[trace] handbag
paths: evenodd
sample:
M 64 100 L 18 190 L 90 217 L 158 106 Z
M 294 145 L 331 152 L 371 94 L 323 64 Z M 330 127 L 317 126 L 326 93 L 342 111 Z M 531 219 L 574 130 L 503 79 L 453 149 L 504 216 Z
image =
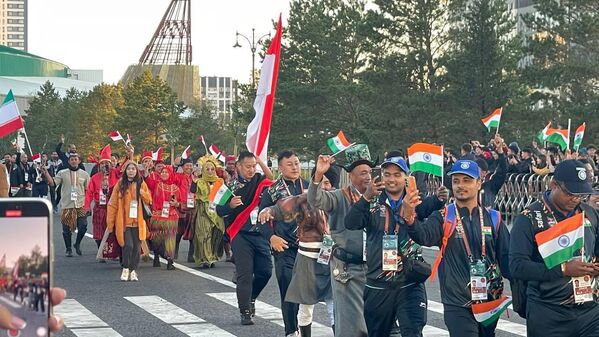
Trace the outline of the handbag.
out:
M 151 206 L 147 204 L 142 200 L 141 199 L 141 203 L 143 212 L 143 216 L 144 220 L 148 220 L 152 217 L 152 213 Z
M 408 282 L 424 283 L 430 276 L 432 272 L 432 268 L 431 265 L 422 259 L 412 259 L 408 258 L 401 254 L 403 262 L 405 275 Z

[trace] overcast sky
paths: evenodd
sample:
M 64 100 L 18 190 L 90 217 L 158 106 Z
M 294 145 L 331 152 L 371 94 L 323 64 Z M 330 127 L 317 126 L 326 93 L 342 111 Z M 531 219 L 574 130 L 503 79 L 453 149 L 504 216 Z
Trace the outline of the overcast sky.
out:
M 8 269 L 12 269 L 15 263 L 21 255 L 29 255 L 34 247 L 38 245 L 43 253 L 47 255 L 48 248 L 47 227 L 47 219 L 42 217 L 40 218 L 0 218 L 0 261 L 6 253 L 6 264 Z
M 171 0 L 29 0 L 28 26 L 29 34 L 29 52 L 47 58 L 61 62 L 74 69 L 104 69 L 104 81 L 110 83 L 118 82 L 128 65 L 137 63 L 145 47 L 149 42 Z M 192 32 L 193 64 L 199 66 L 201 76 L 230 76 L 238 79 L 242 82 L 249 82 L 251 71 L 251 53 L 247 42 L 239 40 L 244 48 L 233 48 L 236 30 L 250 36 L 252 27 L 256 28 L 256 34 L 261 35 L 272 31 L 272 21 L 278 18 L 279 13 L 283 13 L 283 24 L 285 25 L 289 9 L 289 0 L 192 0 Z M 260 61 L 257 56 L 256 68 L 260 69 Z

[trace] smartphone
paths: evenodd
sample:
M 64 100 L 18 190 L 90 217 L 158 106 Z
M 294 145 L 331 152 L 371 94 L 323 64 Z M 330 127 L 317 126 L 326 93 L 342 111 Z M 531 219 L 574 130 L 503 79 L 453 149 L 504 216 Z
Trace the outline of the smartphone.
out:
M 49 337 L 48 320 L 51 313 L 50 302 L 50 289 L 52 285 L 52 274 L 53 254 L 52 241 L 50 237 L 52 224 L 52 207 L 48 200 L 40 198 L 10 198 L 0 200 L 0 305 L 4 307 L 27 323 L 23 329 L 7 331 L 6 335 L 10 336 L 33 337 Z M 3 331 L 0 336 L 4 335 Z
M 381 168 L 379 167 L 373 167 L 371 173 L 372 178 L 375 182 L 380 181 L 381 177 Z

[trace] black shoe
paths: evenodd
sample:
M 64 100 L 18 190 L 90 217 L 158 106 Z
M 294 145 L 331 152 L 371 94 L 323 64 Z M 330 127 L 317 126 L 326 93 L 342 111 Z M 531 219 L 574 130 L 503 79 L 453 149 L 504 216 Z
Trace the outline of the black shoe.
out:
M 251 317 L 255 317 L 256 310 L 255 307 L 255 303 L 256 299 L 251 299 L 250 306 L 250 311 Z
M 77 254 L 77 255 L 81 256 L 82 254 L 82 252 L 79 245 L 74 245 L 75 250 Z
M 169 259 L 167 265 L 167 270 L 175 270 L 175 268 L 173 264 L 173 260 L 171 259 Z
M 153 263 L 153 267 L 158 267 L 162 266 L 160 264 L 160 258 L 158 254 L 155 254 L 154 257 Z
M 66 257 L 73 257 L 72 250 L 71 252 L 70 250 L 66 252 Z
M 254 323 L 252 319 L 252 317 L 249 311 L 245 310 L 247 311 L 242 312 L 240 316 L 241 320 L 241 325 L 254 325 Z
M 214 268 L 215 267 L 215 263 L 213 262 L 209 264 L 209 268 Z

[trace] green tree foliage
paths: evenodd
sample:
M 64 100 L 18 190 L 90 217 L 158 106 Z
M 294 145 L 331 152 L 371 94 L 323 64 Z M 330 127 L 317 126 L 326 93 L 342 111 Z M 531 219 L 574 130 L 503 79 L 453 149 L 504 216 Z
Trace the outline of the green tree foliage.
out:
M 59 138 L 60 134 L 70 129 L 69 126 L 72 122 L 68 115 L 64 114 L 62 108 L 62 99 L 52 84 L 48 81 L 41 86 L 40 89 L 31 101 L 24 117 L 24 123 L 31 146 L 34 152 L 53 150 L 55 144 L 54 141 Z M 68 91 L 73 97 L 77 95 L 74 91 Z

